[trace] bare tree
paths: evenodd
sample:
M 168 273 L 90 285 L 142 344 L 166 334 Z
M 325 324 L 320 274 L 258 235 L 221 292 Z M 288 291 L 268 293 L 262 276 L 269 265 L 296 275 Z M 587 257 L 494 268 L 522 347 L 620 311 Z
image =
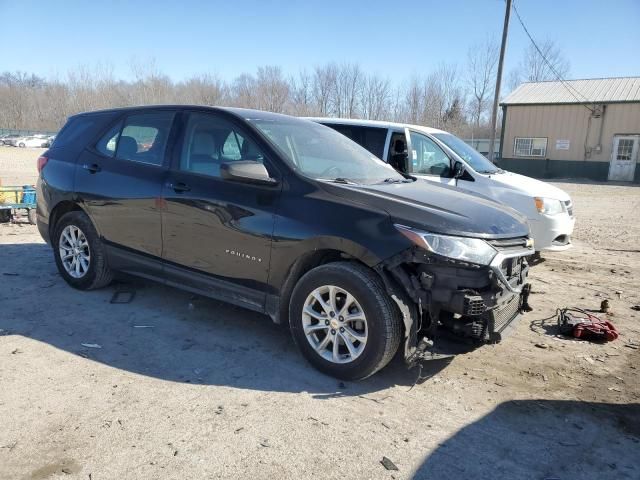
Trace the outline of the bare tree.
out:
M 254 77 L 249 74 L 243 73 L 235 79 L 232 85 L 232 97 L 231 95 L 232 104 L 239 107 L 248 108 L 257 108 L 258 104 L 256 93 L 256 82 Z
M 554 41 L 547 39 L 539 45 L 540 53 L 532 43 L 525 51 L 522 62 L 520 66 L 521 77 L 526 81 L 534 82 L 548 80 L 556 80 L 558 76 L 564 78 L 568 75 L 570 68 L 570 64 Z
M 288 101 L 290 92 L 290 85 L 283 76 L 281 68 L 276 66 L 258 67 L 257 77 L 255 82 L 258 108 L 279 113 L 283 112 Z
M 202 105 L 224 105 L 227 103 L 228 89 L 227 85 L 215 74 L 201 74 L 185 81 L 177 86 L 178 93 L 180 102 Z
M 363 74 L 360 68 L 357 64 L 344 64 L 337 68 L 337 72 L 331 97 L 333 110 L 332 113 L 338 117 L 353 118 L 357 116 L 358 99 L 360 91 L 362 87 Z
M 390 83 L 388 79 L 384 79 L 374 74 L 366 76 L 363 82 L 360 91 L 361 114 L 363 118 L 369 119 L 378 120 L 388 117 L 389 111 L 389 106 L 391 91 Z
M 329 112 L 331 97 L 336 82 L 337 74 L 337 66 L 332 63 L 324 66 L 318 66 L 314 69 L 313 80 L 313 85 L 312 89 L 313 93 L 313 97 L 320 115 L 325 116 L 329 114 Z
M 317 114 L 317 109 L 313 99 L 313 80 L 310 74 L 305 70 L 301 70 L 297 77 L 292 77 L 289 82 L 290 84 L 291 98 L 290 113 L 300 116 L 309 116 Z
M 303 115 L 355 117 L 392 120 L 444 127 L 457 132 L 466 121 L 464 117 L 465 99 L 462 94 L 458 69 L 452 65 L 441 65 L 427 77 L 415 76 L 402 86 L 393 86 L 389 80 L 376 74 L 366 74 L 358 64 L 343 64 L 329 63 L 319 66 L 308 72 L 302 69 L 297 76 L 287 78 L 279 66 L 266 66 L 258 68 L 254 73 L 244 72 L 228 83 L 213 74 L 202 74 L 177 82 L 162 73 L 152 59 L 143 61 L 132 59 L 131 64 L 132 79 L 128 81 L 116 78 L 111 65 L 80 66 L 69 71 L 62 77 L 43 78 L 21 72 L 0 74 L 0 128 L 56 130 L 60 128 L 69 116 L 82 111 L 130 105 L 167 103 L 189 103 L 209 105 L 230 105 Z
M 401 121 L 406 121 L 413 124 L 417 124 L 421 121 L 424 110 L 424 87 L 421 81 L 417 76 L 413 76 L 406 88 L 405 99 L 405 108 L 403 112 L 397 112 L 401 115 L 397 119 Z
M 471 100 L 469 105 L 473 124 L 476 128 L 480 127 L 481 121 L 490 104 L 493 97 L 495 78 L 499 54 L 499 44 L 494 38 L 487 38 L 484 42 L 473 46 L 469 49 L 467 57 L 467 82 L 470 93 Z

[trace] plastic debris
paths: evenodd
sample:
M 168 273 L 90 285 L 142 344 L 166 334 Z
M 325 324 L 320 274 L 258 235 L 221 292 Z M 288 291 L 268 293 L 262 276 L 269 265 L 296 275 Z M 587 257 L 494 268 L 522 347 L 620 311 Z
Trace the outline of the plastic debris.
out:
M 388 458 L 384 455 L 380 463 L 383 465 L 386 470 L 390 470 L 397 471 L 399 470 L 397 466 Z
M 81 345 L 84 347 L 88 348 L 101 349 L 102 347 L 101 345 L 94 343 L 82 343 Z

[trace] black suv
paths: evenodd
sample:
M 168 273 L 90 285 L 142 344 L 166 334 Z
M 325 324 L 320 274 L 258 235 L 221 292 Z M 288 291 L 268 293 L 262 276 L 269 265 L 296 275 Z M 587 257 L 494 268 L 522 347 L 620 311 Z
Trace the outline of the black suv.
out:
M 496 342 L 519 315 L 523 287 L 528 271 L 525 257 L 533 252 L 527 222 L 515 212 L 490 200 L 446 186 L 430 185 L 399 173 L 355 143 L 330 128 L 305 120 L 253 110 L 191 106 L 152 106 L 83 113 L 70 118 L 50 148 L 39 160 L 37 224 L 44 239 L 52 245 L 58 271 L 71 286 L 82 290 L 102 287 L 110 283 L 115 272 L 126 272 L 265 313 L 277 323 L 288 323 L 298 348 L 311 363 L 324 372 L 345 379 L 363 379 L 385 366 L 403 343 L 405 361 L 410 364 L 433 355 L 443 332 L 453 332 L 479 342 Z

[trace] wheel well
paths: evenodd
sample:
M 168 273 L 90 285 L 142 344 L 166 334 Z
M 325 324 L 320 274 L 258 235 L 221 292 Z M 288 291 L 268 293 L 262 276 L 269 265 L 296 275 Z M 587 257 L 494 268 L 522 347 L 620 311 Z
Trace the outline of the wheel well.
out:
M 334 249 L 320 249 L 305 254 L 298 258 L 291 268 L 287 277 L 281 289 L 280 295 L 277 307 L 274 312 L 270 314 L 274 322 L 279 324 L 284 323 L 288 323 L 288 314 L 290 298 L 294 288 L 300 278 L 306 273 L 316 267 L 333 262 L 349 260 L 359 263 L 362 263 L 354 257 L 344 252 Z
M 65 214 L 72 211 L 82 211 L 82 209 L 75 203 L 71 201 L 62 201 L 56 205 L 50 214 L 49 219 L 49 230 L 50 236 L 52 235 L 56 224 L 59 219 Z

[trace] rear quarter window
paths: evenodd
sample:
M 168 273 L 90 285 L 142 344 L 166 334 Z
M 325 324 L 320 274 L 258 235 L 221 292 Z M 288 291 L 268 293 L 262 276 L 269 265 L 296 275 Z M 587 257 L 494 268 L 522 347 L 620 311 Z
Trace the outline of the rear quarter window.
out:
M 64 146 L 78 139 L 81 135 L 92 127 L 95 123 L 95 121 L 89 117 L 80 116 L 78 117 L 73 117 L 67 122 L 54 141 L 51 147 L 59 147 Z
M 100 114 L 82 115 L 71 117 L 55 138 L 51 148 L 65 147 L 73 145 L 83 147 L 90 141 L 97 131 L 101 129 L 105 123 L 109 122 L 116 114 L 112 112 L 105 112 Z

